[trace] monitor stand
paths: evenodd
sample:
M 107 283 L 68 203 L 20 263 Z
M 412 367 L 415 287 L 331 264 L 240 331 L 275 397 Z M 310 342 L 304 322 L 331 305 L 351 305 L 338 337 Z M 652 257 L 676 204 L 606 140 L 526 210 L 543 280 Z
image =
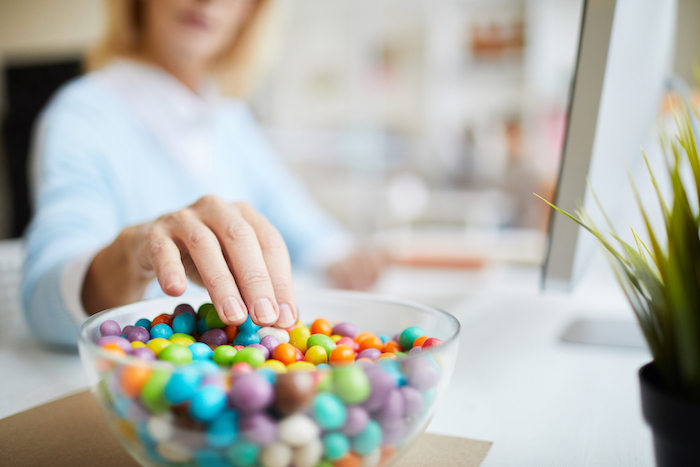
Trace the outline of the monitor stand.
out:
M 646 349 L 648 348 L 638 324 L 636 322 L 624 321 L 616 321 L 600 319 L 580 319 L 571 323 L 561 337 L 562 341 L 581 344 L 600 346 L 608 346 L 641 349 Z

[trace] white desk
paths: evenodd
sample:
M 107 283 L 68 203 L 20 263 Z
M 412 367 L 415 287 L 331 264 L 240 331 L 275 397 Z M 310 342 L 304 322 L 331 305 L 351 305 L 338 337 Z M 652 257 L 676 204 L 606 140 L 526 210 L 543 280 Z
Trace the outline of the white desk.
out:
M 495 442 L 483 466 L 653 466 L 651 434 L 642 422 L 636 370 L 651 358 L 645 351 L 579 346 L 560 342 L 557 338 L 574 316 L 604 316 L 632 320 L 632 315 L 601 259 L 574 295 L 541 295 L 538 289 L 538 272 L 534 269 L 498 268 L 475 272 L 394 269 L 386 272 L 376 291 L 420 300 L 448 310 L 457 316 L 463 327 L 458 364 L 451 384 L 428 430 L 432 432 L 483 439 Z M 87 387 L 77 354 L 61 354 L 44 349 L 31 340 L 24 322 L 17 312 L 2 310 L 0 333 L 0 419 L 7 416 Z

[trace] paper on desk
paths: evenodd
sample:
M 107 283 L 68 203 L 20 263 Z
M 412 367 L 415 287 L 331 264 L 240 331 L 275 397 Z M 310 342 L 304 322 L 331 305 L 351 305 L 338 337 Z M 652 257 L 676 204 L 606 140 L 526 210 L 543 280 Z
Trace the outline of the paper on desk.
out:
M 87 390 L 0 420 L 0 465 L 27 466 L 50 465 L 54 467 L 73 467 L 98 465 L 102 467 L 138 467 L 136 463 L 118 442 L 105 423 L 97 403 Z M 492 443 L 481 441 L 430 434 L 424 434 L 395 467 L 425 467 L 442 466 L 475 467 L 480 466 Z

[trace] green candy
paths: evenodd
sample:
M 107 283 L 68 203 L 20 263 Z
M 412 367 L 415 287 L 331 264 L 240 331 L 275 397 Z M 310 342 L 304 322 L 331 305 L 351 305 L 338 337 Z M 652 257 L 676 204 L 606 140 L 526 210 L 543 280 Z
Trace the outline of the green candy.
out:
M 213 361 L 219 365 L 224 366 L 231 366 L 234 359 L 237 353 L 236 349 L 232 346 L 228 345 L 219 345 L 214 351 L 212 357 Z
M 334 430 L 338 429 L 345 423 L 347 414 L 345 406 L 335 395 L 328 393 L 321 393 L 316 396 L 312 404 L 312 412 L 314 417 L 320 426 L 326 430 Z
M 416 338 L 426 335 L 425 331 L 421 328 L 417 326 L 412 326 L 405 329 L 400 335 L 399 339 L 399 343 L 403 350 L 407 351 L 411 349 Z
M 197 313 L 197 318 L 200 319 L 206 318 L 209 312 L 209 311 L 214 310 L 214 307 L 212 303 L 205 303 L 200 306 Z
M 259 349 L 252 347 L 245 347 L 236 353 L 233 357 L 231 364 L 236 364 L 241 362 L 248 363 L 251 367 L 256 368 L 263 364 L 265 360 L 265 356 Z
M 327 375 L 322 377 L 322 378 L 319 382 L 316 389 L 318 393 L 323 392 L 330 392 L 332 389 L 332 377 L 329 375 Z
M 369 397 L 371 389 L 370 383 L 365 373 L 362 368 L 353 365 L 343 368 L 336 368 L 333 373 L 332 378 L 332 386 L 334 394 L 345 404 L 358 404 L 364 401 Z
M 220 329 L 225 327 L 226 325 L 220 318 L 217 312 L 212 308 L 213 311 L 208 311 L 205 320 L 206 324 L 209 329 L 213 329 L 217 328 Z
M 314 466 L 317 467 L 334 467 L 332 462 L 331 462 L 327 460 L 323 460 Z
M 330 337 L 323 334 L 313 334 L 308 338 L 307 343 L 307 349 L 317 345 L 325 349 L 328 356 L 330 356 L 331 351 L 336 348 L 336 344 Z
M 171 344 L 163 349 L 158 356 L 158 359 L 161 360 L 167 361 L 177 366 L 188 364 L 192 361 L 192 355 L 190 350 L 185 346 L 178 344 Z
M 164 396 L 165 387 L 170 379 L 171 373 L 169 369 L 160 368 L 155 370 L 154 371 L 144 386 L 141 393 L 141 400 L 146 408 L 154 414 L 157 414 L 165 412 L 169 409 L 169 405 Z
M 231 446 L 227 451 L 227 456 L 232 465 L 236 467 L 251 467 L 256 464 L 256 460 L 259 453 L 259 447 L 243 439 L 239 439 L 236 443 Z

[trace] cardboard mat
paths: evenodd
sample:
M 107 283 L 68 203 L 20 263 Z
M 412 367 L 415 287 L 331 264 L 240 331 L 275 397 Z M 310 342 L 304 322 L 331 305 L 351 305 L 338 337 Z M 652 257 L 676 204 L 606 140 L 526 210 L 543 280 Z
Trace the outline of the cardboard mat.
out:
M 50 465 L 54 467 L 98 466 L 107 467 L 137 467 L 138 465 L 121 446 L 107 427 L 97 403 L 89 391 L 84 391 L 0 420 L 0 465 L 23 466 Z M 430 434 L 423 434 L 416 442 L 415 446 L 403 457 L 396 467 L 423 467 L 444 466 L 477 467 L 482 463 L 492 443 L 483 441 Z

